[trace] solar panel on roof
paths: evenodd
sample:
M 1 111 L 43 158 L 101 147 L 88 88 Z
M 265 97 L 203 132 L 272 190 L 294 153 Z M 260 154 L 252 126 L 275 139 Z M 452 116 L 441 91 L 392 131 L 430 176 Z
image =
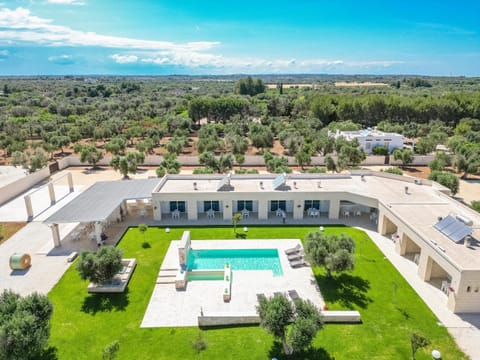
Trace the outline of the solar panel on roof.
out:
M 441 231 L 445 234 L 445 235 L 450 237 L 451 235 L 460 230 L 464 226 L 463 224 L 459 222 L 455 222 L 446 228 Z
M 433 226 L 453 241 L 457 243 L 472 233 L 472 227 L 468 226 L 463 222 L 449 215 L 437 223 Z
M 279 175 L 273 180 L 273 189 L 275 190 L 285 185 L 286 183 L 286 174 L 284 173 Z
M 471 235 L 473 229 L 467 226 L 463 225 L 463 226 L 461 229 L 454 233 L 450 235 L 450 238 L 454 241 L 458 243 L 468 235 Z
M 219 182 L 217 187 L 217 191 L 225 190 L 229 190 L 230 188 L 230 186 L 231 174 L 229 173 L 223 177 Z
M 455 218 L 451 217 L 453 216 L 448 215 L 448 216 L 439 221 L 438 223 L 434 225 L 435 228 L 440 231 L 449 225 L 455 222 Z

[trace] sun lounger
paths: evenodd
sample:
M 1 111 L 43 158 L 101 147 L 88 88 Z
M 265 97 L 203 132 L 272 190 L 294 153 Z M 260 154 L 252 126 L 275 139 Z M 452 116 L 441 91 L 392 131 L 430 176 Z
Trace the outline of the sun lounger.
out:
M 289 261 L 299 260 L 303 258 L 303 254 L 300 252 L 290 255 L 287 256 L 287 257 Z
M 284 296 L 286 295 L 282 292 L 276 291 L 278 292 L 274 292 L 274 296 Z
M 304 266 L 305 266 L 309 265 L 302 259 L 298 260 L 290 261 L 290 265 L 292 268 L 296 268 Z
M 295 247 L 288 249 L 285 250 L 285 254 L 287 255 L 291 255 L 296 253 L 300 251 L 301 249 L 301 245 L 299 244 L 298 243 Z
M 292 289 L 294 290 L 288 290 L 288 293 L 289 295 L 292 300 L 293 301 L 294 301 L 300 298 L 299 295 L 296 290 Z

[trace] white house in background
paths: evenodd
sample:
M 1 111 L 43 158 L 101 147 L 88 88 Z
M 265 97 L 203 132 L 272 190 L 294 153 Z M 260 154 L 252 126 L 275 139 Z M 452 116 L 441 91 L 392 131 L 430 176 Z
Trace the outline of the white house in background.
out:
M 361 148 L 368 154 L 372 153 L 374 147 L 380 146 L 384 146 L 388 148 L 390 154 L 396 149 L 403 149 L 403 135 L 395 133 L 388 133 L 373 129 L 367 129 L 356 131 L 340 131 L 338 130 L 334 133 L 329 131 L 329 136 L 332 136 L 336 139 L 340 137 L 343 137 L 348 140 L 352 140 L 357 139 L 359 143 Z

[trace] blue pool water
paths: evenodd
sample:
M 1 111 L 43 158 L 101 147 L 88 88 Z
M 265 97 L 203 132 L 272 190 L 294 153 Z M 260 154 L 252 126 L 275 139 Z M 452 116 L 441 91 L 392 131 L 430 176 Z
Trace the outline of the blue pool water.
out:
M 271 270 L 274 276 L 284 275 L 281 266 L 277 249 L 221 249 L 195 250 L 191 249 L 188 254 L 187 261 L 187 266 L 188 270 L 205 269 L 223 269 L 226 263 L 230 264 L 233 271 L 238 270 Z

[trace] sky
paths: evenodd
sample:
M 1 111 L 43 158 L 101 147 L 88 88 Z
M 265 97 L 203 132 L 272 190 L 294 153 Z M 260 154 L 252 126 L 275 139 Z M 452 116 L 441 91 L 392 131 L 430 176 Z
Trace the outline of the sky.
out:
M 299 0 L 295 1 L 275 0 L 212 1 L 186 0 L 0 0 L 0 75 L 157 75 L 188 74 L 192 75 L 227 74 L 398 74 L 448 76 L 480 76 L 480 0 L 421 0 L 383 1 L 361 0 Z

